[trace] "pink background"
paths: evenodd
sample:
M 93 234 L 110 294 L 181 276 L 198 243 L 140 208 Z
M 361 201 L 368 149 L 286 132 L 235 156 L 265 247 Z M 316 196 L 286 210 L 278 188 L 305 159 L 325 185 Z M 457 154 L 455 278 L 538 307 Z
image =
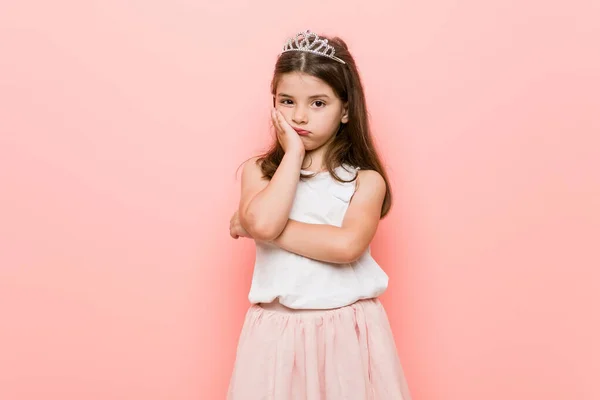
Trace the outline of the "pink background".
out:
M 392 280 L 382 300 L 388 311 L 414 400 L 600 399 L 599 239 L 600 231 L 600 46 L 600 6 L 596 0 L 548 1 L 308 1 L 297 3 L 274 1 L 44 1 L 20 0 L 0 4 L 0 400 L 64 399 L 223 399 L 247 302 L 254 255 L 252 241 L 230 239 L 227 225 L 239 199 L 239 164 L 269 143 L 269 82 L 277 53 L 287 37 L 305 28 L 346 38 L 361 70 L 377 142 L 390 173 L 395 196 L 393 211 L 383 220 L 371 249 Z

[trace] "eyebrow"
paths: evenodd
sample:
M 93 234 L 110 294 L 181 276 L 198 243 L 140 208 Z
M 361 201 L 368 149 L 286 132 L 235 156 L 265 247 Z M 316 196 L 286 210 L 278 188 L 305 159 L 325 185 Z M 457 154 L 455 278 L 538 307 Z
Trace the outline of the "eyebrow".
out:
M 318 98 L 330 98 L 328 95 L 324 94 L 317 94 L 319 95 L 314 95 L 309 97 L 309 99 Z M 284 97 L 293 98 L 293 96 L 283 93 L 281 93 L 277 96 L 282 97 Z

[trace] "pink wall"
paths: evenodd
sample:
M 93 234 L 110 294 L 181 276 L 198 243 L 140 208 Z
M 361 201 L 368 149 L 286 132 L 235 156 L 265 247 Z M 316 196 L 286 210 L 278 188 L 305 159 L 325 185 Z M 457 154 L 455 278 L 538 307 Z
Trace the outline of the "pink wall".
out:
M 397 2 L 309 1 L 284 10 L 285 2 L 118 1 L 23 1 L 0 2 L 0 398 L 4 400 L 223 399 L 247 302 L 254 253 L 251 241 L 230 239 L 227 226 L 240 194 L 236 167 L 267 144 L 270 100 L 268 86 L 275 58 L 286 37 L 301 29 L 340 34 L 348 41 L 362 72 L 375 131 L 395 189 L 395 206 L 378 231 L 372 252 L 391 277 L 390 288 L 382 298 L 391 319 L 398 347 L 415 400 L 599 399 L 600 322 L 598 284 L 600 217 L 600 50 L 600 8 L 597 1 L 544 2 L 462 1 Z

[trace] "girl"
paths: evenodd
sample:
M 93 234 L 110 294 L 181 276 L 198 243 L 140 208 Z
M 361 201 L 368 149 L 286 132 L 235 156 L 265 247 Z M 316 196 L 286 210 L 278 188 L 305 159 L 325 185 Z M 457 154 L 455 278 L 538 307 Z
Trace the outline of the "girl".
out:
M 228 390 L 228 400 L 290 399 L 331 400 L 409 400 L 410 396 L 386 313 L 378 298 L 387 288 L 389 278 L 370 254 L 370 244 L 380 220 L 390 210 L 391 198 L 388 181 L 372 142 L 362 85 L 355 62 L 341 38 L 323 38 L 307 30 L 288 40 L 277 60 L 271 87 L 274 104 L 271 115 L 276 134 L 273 147 L 265 154 L 244 163 L 239 208 L 230 221 L 230 236 L 254 238 L 256 245 L 256 259 L 249 297 L 251 303 L 240 335 L 235 363 Z

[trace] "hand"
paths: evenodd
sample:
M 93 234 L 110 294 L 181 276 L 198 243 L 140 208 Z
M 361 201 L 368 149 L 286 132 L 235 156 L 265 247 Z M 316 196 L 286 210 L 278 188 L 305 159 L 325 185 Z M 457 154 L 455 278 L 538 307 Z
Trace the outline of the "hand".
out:
M 276 129 L 277 139 L 286 153 L 289 151 L 296 152 L 301 155 L 305 153 L 305 149 L 304 144 L 298 133 L 296 132 L 286 120 L 280 111 L 275 108 L 273 108 L 271 112 L 272 121 L 275 128 Z
M 237 239 L 240 237 L 245 237 L 252 238 L 252 237 L 242 226 L 238 215 L 238 211 L 236 211 L 233 215 L 230 220 L 230 236 L 235 239 Z

